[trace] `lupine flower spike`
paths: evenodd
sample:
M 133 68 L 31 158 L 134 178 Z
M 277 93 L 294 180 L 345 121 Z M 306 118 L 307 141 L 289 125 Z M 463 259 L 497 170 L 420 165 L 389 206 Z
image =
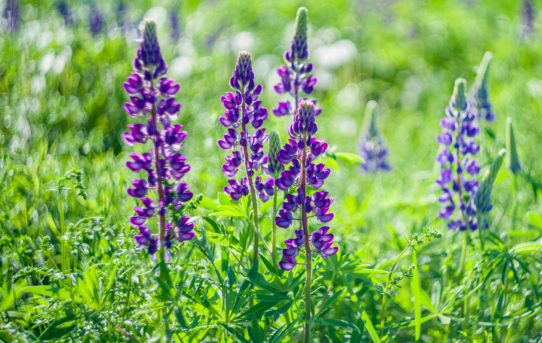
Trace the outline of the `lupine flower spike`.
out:
M 388 154 L 388 150 L 385 146 L 385 142 L 377 126 L 378 104 L 372 100 L 368 102 L 365 113 L 364 124 L 360 141 L 360 154 L 364 161 L 362 164 L 363 169 L 367 172 L 376 173 L 381 170 L 384 171 L 389 171 L 391 168 L 386 159 Z
M 285 195 L 282 207 L 275 220 L 277 225 L 284 228 L 290 227 L 294 219 L 301 222 L 301 229 L 295 231 L 296 237 L 285 241 L 286 248 L 282 251 L 284 260 L 278 263 L 283 270 L 290 271 L 296 267 L 298 254 L 303 250 L 305 254 L 306 280 L 305 309 L 305 342 L 309 342 L 310 328 L 312 257 L 313 251 L 324 259 L 335 254 L 339 248 L 333 246 L 333 235 L 328 233 L 329 227 L 323 226 L 309 234 L 308 229 L 308 217 L 315 217 L 322 223 L 326 223 L 332 220 L 334 216 L 329 210 L 333 199 L 327 196 L 328 191 L 316 191 L 309 197 L 308 190 L 309 186 L 316 190 L 321 188 L 330 171 L 323 163 L 319 164 L 314 163 L 315 159 L 327 149 L 327 143 L 314 137 L 317 131 L 315 108 L 314 102 L 302 99 L 289 130 L 290 139 L 279 152 L 278 158 L 283 165 L 290 165 L 288 170 L 282 172 L 276 183 L 281 190 L 292 192 Z M 299 217 L 294 218 L 295 213 L 299 213 Z
M 495 115 L 492 110 L 492 106 L 489 99 L 488 78 L 491 62 L 493 58 L 493 54 L 488 51 L 484 55 L 481 63 L 477 70 L 476 78 L 470 92 L 470 97 L 469 101 L 472 109 L 479 120 L 484 120 L 488 122 L 493 122 L 495 119 Z
M 262 175 L 255 175 L 266 162 L 266 157 L 263 152 L 263 145 L 269 139 L 262 125 L 268 115 L 267 109 L 261 106 L 262 101 L 257 100 L 263 89 L 260 84 L 255 85 L 251 62 L 251 55 L 247 52 L 240 52 L 230 83 L 235 92 L 228 92 L 220 98 L 225 108 L 224 116 L 219 118 L 220 123 L 227 129 L 227 133 L 217 142 L 219 147 L 225 150 L 232 150 L 232 155 L 226 157 L 222 169 L 224 175 L 229 178 L 229 185 L 224 188 L 225 192 L 229 194 L 232 199 L 237 201 L 250 193 L 252 198 L 254 226 L 254 252 L 253 260 L 257 260 L 258 252 L 258 239 L 259 231 L 258 210 L 256 190 L 260 199 L 264 202 L 272 195 L 274 182 L 272 178 L 262 179 Z M 239 181 L 235 178 L 237 173 L 242 166 L 244 166 L 246 174 Z M 249 123 L 255 131 L 251 134 L 249 130 Z
M 507 119 L 506 134 L 506 139 L 507 161 L 507 167 L 515 174 L 519 173 L 522 169 L 517 150 L 516 146 L 515 137 L 513 126 L 512 118 L 508 117 Z
M 297 13 L 294 36 L 291 42 L 290 49 L 286 51 L 284 55 L 285 65 L 280 66 L 277 71 L 281 81 L 273 87 L 278 94 L 288 94 L 292 97 L 293 103 L 289 100 L 279 102 L 277 107 L 273 109 L 273 114 L 279 117 L 294 113 L 297 109 L 301 100 L 306 99 L 305 95 L 311 94 L 317 82 L 317 78 L 312 75 L 313 64 L 304 61 L 309 57 L 307 38 L 307 24 L 308 10 L 304 7 L 300 7 Z M 315 109 L 315 116 L 320 115 L 321 109 Z
M 438 155 L 437 160 L 441 167 L 440 176 L 435 182 L 442 188 L 442 194 L 439 199 L 443 206 L 438 216 L 448 221 L 448 227 L 453 230 L 476 230 L 478 226 L 475 206 L 473 198 L 479 186 L 477 178 L 480 169 L 474 157 L 480 149 L 474 139 L 479 132 L 475 115 L 467 101 L 465 93 L 466 83 L 464 79 L 457 79 L 455 85 L 452 97 L 445 112 L 446 116 L 441 120 L 442 134 L 437 136 L 437 141 L 441 146 L 441 150 Z
M 20 17 L 19 9 L 20 7 L 19 0 L 6 0 L 2 15 L 5 21 L 5 27 L 8 32 L 12 33 L 16 31 L 19 27 L 19 15 Z
M 145 248 L 153 257 L 158 250 L 161 260 L 169 258 L 169 249 L 174 239 L 181 243 L 194 237 L 194 225 L 188 216 L 183 215 L 184 204 L 193 197 L 188 184 L 180 181 L 190 169 L 190 165 L 186 163 L 186 158 L 179 152 L 187 135 L 187 131 L 182 131 L 182 125 L 173 123 L 177 118 L 181 105 L 176 102 L 174 97 L 181 86 L 172 79 L 166 78 L 167 66 L 162 57 L 156 35 L 155 23 L 151 21 L 145 21 L 142 41 L 133 64 L 134 71 L 123 85 L 130 98 L 123 108 L 132 117 L 143 117 L 145 123 L 129 124 L 129 131 L 123 134 L 124 139 L 129 146 L 139 143 L 153 142 L 149 153 L 130 153 L 131 160 L 126 163 L 127 167 L 136 173 L 145 172 L 147 178 L 132 180 L 133 187 L 128 189 L 128 195 L 141 200 L 141 206 L 134 207 L 136 215 L 130 218 L 131 224 L 139 229 L 140 233 L 134 236 L 139 248 Z M 158 234 L 153 234 L 151 229 L 146 226 L 147 219 L 158 216 L 160 225 Z M 150 194 L 154 189 L 157 194 L 155 201 Z
M 535 30 L 535 10 L 534 5 L 532 0 L 524 0 L 521 7 L 522 11 L 522 21 L 521 34 L 525 37 L 531 36 Z
M 102 14 L 98 8 L 96 7 L 92 7 L 89 14 L 89 28 L 92 35 L 95 36 L 101 33 L 103 29 L 104 23 L 104 19 Z
M 267 170 L 268 174 L 275 180 L 280 177 L 281 173 L 284 169 L 282 164 L 278 158 L 281 147 L 281 142 L 279 134 L 275 131 L 271 131 L 269 138 L 269 148 Z M 277 214 L 278 209 L 277 204 L 277 195 L 278 191 L 277 186 L 275 181 L 274 183 L 273 194 L 273 217 L 272 224 L 273 222 L 272 231 L 272 258 L 275 269 L 279 269 L 278 268 L 276 249 L 276 223 L 274 219 Z

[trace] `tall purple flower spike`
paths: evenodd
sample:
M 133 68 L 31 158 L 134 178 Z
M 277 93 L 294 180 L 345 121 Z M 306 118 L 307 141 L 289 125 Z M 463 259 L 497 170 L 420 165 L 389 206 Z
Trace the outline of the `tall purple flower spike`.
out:
M 317 131 L 314 102 L 302 100 L 289 130 L 290 139 L 279 152 L 278 157 L 279 161 L 285 166 L 289 165 L 288 169 L 284 170 L 276 181 L 277 187 L 285 192 L 295 190 L 286 194 L 280 211 L 275 219 L 276 225 L 283 228 L 289 228 L 294 220 L 300 220 L 304 230 L 296 231 L 297 240 L 299 241 L 306 237 L 307 243 L 305 247 L 308 259 L 310 259 L 310 249 L 307 245 L 309 237 L 307 222 L 308 215 L 312 213 L 312 217 L 316 217 L 321 223 L 326 223 L 332 220 L 335 214 L 328 212 L 333 199 L 328 196 L 328 192 L 323 190 L 314 192 L 310 197 L 307 193 L 307 186 L 311 186 L 315 190 L 321 189 L 331 170 L 322 163 L 318 164 L 314 163 L 315 159 L 326 151 L 328 144 L 324 141 L 313 137 Z M 329 227 L 323 227 L 310 235 L 312 246 L 321 257 L 326 258 L 336 253 L 337 247 L 331 247 L 334 236 L 327 233 Z M 278 262 L 282 269 L 289 271 L 296 265 L 295 255 L 292 249 L 301 247 L 301 245 L 295 245 L 291 239 L 286 241 L 287 248 L 283 252 L 284 261 Z M 301 218 L 294 218 L 295 212 L 301 212 Z
M 278 75 L 282 80 L 274 86 L 274 90 L 279 94 L 288 94 L 292 97 L 293 103 L 289 100 L 279 102 L 277 107 L 272 110 L 273 114 L 278 117 L 285 116 L 293 113 L 297 110 L 300 101 L 306 99 L 306 97 L 312 93 L 317 82 L 317 78 L 312 75 L 313 64 L 304 62 L 309 56 L 307 41 L 307 16 L 308 10 L 304 7 L 300 7 L 297 13 L 294 36 L 289 49 L 284 54 L 285 65 L 281 65 L 277 70 Z M 321 113 L 321 109 L 315 109 L 315 115 L 317 116 Z
M 129 130 L 122 135 L 128 145 L 143 144 L 150 140 L 153 144 L 150 152 L 129 154 L 130 160 L 125 163 L 129 169 L 137 173 L 146 172 L 146 179 L 136 179 L 131 182 L 132 187 L 128 189 L 128 194 L 141 200 L 142 206 L 133 207 L 136 215 L 130 218 L 131 224 L 139 229 L 139 233 L 134 237 L 139 248 L 145 248 L 153 257 L 158 250 L 162 258 L 168 258 L 173 238 L 180 242 L 191 240 L 194 236 L 194 226 L 189 217 L 182 214 L 185 202 L 189 201 L 193 195 L 188 184 L 180 181 L 190 169 L 190 165 L 186 163 L 186 158 L 179 152 L 187 135 L 180 124 L 172 124 L 177 118 L 181 105 L 175 102 L 175 95 L 181 86 L 166 78 L 167 66 L 162 57 L 156 35 L 155 24 L 151 21 L 145 21 L 143 35 L 143 39 L 134 62 L 134 71 L 123 85 L 130 98 L 130 102 L 125 103 L 124 108 L 131 117 L 145 117 L 144 123 L 128 124 Z M 160 229 L 158 234 L 153 234 L 146 224 L 147 220 L 155 216 L 159 217 Z M 153 200 L 149 194 L 157 190 L 157 201 Z
M 466 84 L 465 79 L 457 79 L 452 97 L 446 110 L 446 117 L 441 120 L 442 133 L 436 137 L 441 146 L 441 150 L 437 157 L 437 161 L 441 165 L 440 176 L 435 182 L 441 187 L 442 191 L 439 201 L 443 208 L 439 211 L 438 216 L 448 221 L 448 227 L 453 230 L 464 231 L 468 229 L 474 230 L 478 229 L 477 214 L 473 199 L 479 185 L 477 178 L 480 169 L 474 157 L 480 149 L 473 138 L 480 132 L 476 120 L 476 115 L 471 109 L 465 94 Z M 459 207 L 458 211 L 454 210 Z
M 246 52 L 240 52 L 230 83 L 235 92 L 228 92 L 220 98 L 225 108 L 224 116 L 219 118 L 220 123 L 227 129 L 227 133 L 216 144 L 225 151 L 232 150 L 232 155 L 225 157 L 225 162 L 222 166 L 223 174 L 229 178 L 228 185 L 224 189 L 233 200 L 238 200 L 250 193 L 250 188 L 256 188 L 260 199 L 265 202 L 273 193 L 273 178 L 263 180 L 261 176 L 255 176 L 256 172 L 266 163 L 267 156 L 263 153 L 263 145 L 268 141 L 268 136 L 262 126 L 268 115 L 267 109 L 261 106 L 262 101 L 257 100 L 263 89 L 260 84 L 255 86 L 250 53 Z M 242 166 L 246 168 L 247 176 L 243 176 L 240 180 L 235 179 L 237 173 Z M 253 134 L 249 133 L 249 123 L 254 130 Z

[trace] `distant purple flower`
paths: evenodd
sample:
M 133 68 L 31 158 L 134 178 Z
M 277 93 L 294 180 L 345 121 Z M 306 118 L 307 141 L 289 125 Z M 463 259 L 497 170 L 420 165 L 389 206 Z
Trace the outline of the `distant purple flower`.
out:
M 303 233 L 307 228 L 307 219 L 310 214 L 321 222 L 326 223 L 332 220 L 335 215 L 328 211 L 333 200 L 326 191 L 317 191 L 323 186 L 324 180 L 330 175 L 330 169 L 325 167 L 323 163 L 317 164 L 313 162 L 319 155 L 324 153 L 328 146 L 326 142 L 313 137 L 317 131 L 315 105 L 312 101 L 302 100 L 289 130 L 290 139 L 279 152 L 278 159 L 284 166 L 288 166 L 275 181 L 278 188 L 287 192 L 293 188 L 298 190 L 292 193 L 286 193 L 281 209 L 275 219 L 276 225 L 283 228 L 289 228 L 294 220 L 300 220 L 304 230 L 296 231 L 297 240 L 301 240 L 304 234 L 309 235 L 308 231 Z M 337 248 L 331 248 L 333 241 L 333 235 L 327 234 L 328 227 L 323 227 L 319 231 L 311 233 L 311 241 L 314 248 L 323 259 L 336 253 Z M 288 248 L 283 251 L 284 260 L 279 264 L 283 270 L 291 270 L 296 264 L 295 259 L 294 248 L 298 251 L 300 246 L 293 244 L 294 240 L 285 241 Z M 311 186 L 315 191 L 310 197 L 307 193 L 307 186 Z M 295 213 L 299 213 L 298 217 L 294 218 Z
M 455 83 L 454 92 L 446 111 L 446 117 L 441 120 L 442 133 L 436 137 L 441 146 L 441 150 L 436 158 L 441 167 L 440 176 L 436 181 L 443 191 L 438 201 L 442 203 L 442 208 L 437 215 L 448 221 L 449 229 L 464 231 L 468 229 L 476 230 L 478 226 L 475 207 L 473 198 L 478 188 L 477 174 L 481 171 L 474 156 L 478 153 L 479 147 L 475 142 L 474 137 L 478 134 L 479 129 L 476 123 L 476 117 L 467 101 L 465 92 L 466 86 L 465 80 L 459 78 Z
M 229 194 L 233 200 L 238 200 L 242 197 L 248 195 L 250 188 L 257 190 L 261 200 L 265 202 L 273 192 L 273 178 L 262 179 L 261 175 L 257 177 L 253 186 L 254 175 L 266 162 L 267 157 L 263 151 L 263 145 L 268 141 L 268 136 L 262 126 L 268 115 L 267 109 L 261 106 L 262 102 L 257 100 L 263 89 L 260 84 L 255 85 L 251 62 L 251 55 L 247 52 L 240 52 L 237 63 L 230 81 L 230 85 L 236 92 L 227 92 L 221 99 L 225 109 L 224 116 L 219 118 L 220 123 L 228 130 L 217 143 L 222 150 L 232 150 L 232 156 L 225 156 L 225 162 L 222 166 L 223 174 L 230 179 L 229 185 L 224 188 L 225 192 Z M 241 178 L 240 182 L 234 179 L 237 173 L 243 165 L 247 174 Z M 253 133 L 249 133 L 249 124 L 254 129 Z
M 387 159 L 388 151 L 381 133 L 378 128 L 377 123 L 378 104 L 374 101 L 369 101 L 366 107 L 364 125 L 360 142 L 360 154 L 364 161 L 362 164 L 363 169 L 367 172 L 372 173 L 376 173 L 379 171 L 387 171 L 391 170 L 391 166 L 388 164 Z
M 297 110 L 300 101 L 307 98 L 302 93 L 307 95 L 311 94 L 317 82 L 317 78 L 312 75 L 312 71 L 313 67 L 312 63 L 306 63 L 305 61 L 309 56 L 307 41 L 307 9 L 303 7 L 298 10 L 296 18 L 295 31 L 289 50 L 285 51 L 284 58 L 286 63 L 278 68 L 277 72 L 282 81 L 274 86 L 274 90 L 279 94 L 289 94 L 294 100 L 293 106 L 290 100 L 283 101 L 279 102 L 277 107 L 273 109 L 273 114 L 279 117 L 291 114 Z M 318 116 L 321 110 L 316 108 L 315 115 Z
M 5 7 L 4 7 L 2 15 L 6 22 L 5 24 L 7 32 L 16 32 L 19 27 L 19 20 L 20 14 L 19 12 L 20 8 L 18 0 L 6 0 Z
M 535 30 L 535 10 L 534 5 L 532 0 L 524 0 L 521 8 L 522 10 L 522 31 L 521 33 L 525 36 L 529 36 L 533 34 Z
M 103 29 L 104 24 L 104 20 L 103 15 L 98 8 L 93 6 L 90 10 L 89 17 L 89 28 L 92 35 L 95 36 L 101 33 Z
M 173 6 L 174 7 L 170 10 L 169 17 L 169 21 L 170 35 L 171 37 L 174 41 L 178 41 L 180 37 L 180 29 L 178 15 L 179 9 L 179 5 L 177 4 Z
M 472 87 L 471 86 L 469 101 L 470 106 L 476 117 L 480 120 L 484 120 L 488 122 L 493 122 L 495 119 L 495 114 L 492 110 L 492 106 L 489 97 L 489 88 L 488 84 L 489 72 L 493 54 L 489 51 L 484 54 L 482 62 L 478 68 L 476 78 Z
M 62 16 L 64 20 L 64 26 L 68 26 L 74 23 L 74 19 L 73 14 L 67 2 L 65 1 L 59 1 L 57 4 L 57 8 L 59 12 Z
M 129 132 L 124 132 L 123 137 L 128 145 L 152 141 L 153 145 L 150 152 L 140 153 L 131 153 L 126 165 L 132 171 L 138 173 L 144 172 L 148 178 L 133 180 L 128 191 L 129 196 L 141 199 L 142 206 L 133 207 L 136 215 L 130 218 L 130 223 L 141 231 L 134 238 L 140 248 L 147 247 L 148 252 L 153 255 L 163 247 L 161 251 L 169 249 L 173 238 L 181 242 L 192 239 L 194 235 L 192 230 L 194 226 L 189 217 L 182 214 L 185 203 L 191 199 L 193 195 L 187 183 L 179 182 L 190 169 L 190 165 L 186 163 L 186 158 L 179 153 L 187 133 L 182 130 L 182 125 L 170 123 L 177 118 L 181 105 L 175 102 L 175 95 L 180 87 L 171 79 L 166 78 L 167 66 L 162 57 L 156 36 L 155 23 L 146 20 L 143 35 L 143 39 L 134 62 L 134 71 L 123 85 L 131 100 L 125 104 L 124 108 L 129 115 L 135 117 L 144 116 L 144 124 L 129 124 Z M 160 219 L 160 234 L 152 234 L 146 224 L 147 220 L 157 215 Z M 157 201 L 152 200 L 150 196 L 156 189 L 158 194 Z M 170 252 L 164 251 L 164 257 L 168 257 Z M 168 210 L 172 213 L 167 217 Z
M 125 0 L 118 0 L 116 8 L 115 7 L 115 12 L 117 24 L 121 31 L 125 31 L 127 23 L 126 14 L 127 10 L 127 6 L 124 1 Z

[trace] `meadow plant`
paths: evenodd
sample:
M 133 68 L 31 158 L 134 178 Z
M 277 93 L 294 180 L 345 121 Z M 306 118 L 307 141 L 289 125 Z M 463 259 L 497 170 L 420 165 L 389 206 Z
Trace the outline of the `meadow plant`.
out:
M 386 160 L 388 153 L 384 140 L 377 124 L 378 104 L 372 100 L 367 103 L 365 114 L 364 124 L 360 141 L 360 154 L 363 160 L 362 166 L 364 171 L 371 173 L 376 173 L 379 171 L 390 171 L 391 167 Z
M 441 167 L 440 176 L 436 181 L 443 191 L 438 201 L 444 205 L 437 215 L 448 221 L 448 227 L 453 230 L 476 230 L 478 226 L 475 205 L 472 199 L 478 188 L 477 176 L 481 170 L 474 157 L 480 149 L 473 138 L 479 133 L 479 128 L 476 123 L 476 116 L 469 104 L 465 95 L 466 83 L 464 79 L 456 79 L 453 94 L 445 111 L 446 115 L 441 121 L 442 133 L 436 137 L 441 146 L 441 150 L 438 155 L 437 160 Z
M 149 253 L 154 256 L 158 250 L 161 261 L 169 258 L 169 249 L 174 239 L 180 242 L 191 240 L 194 236 L 194 226 L 189 216 L 183 215 L 184 204 L 194 196 L 189 189 L 189 184 L 180 181 L 190 169 L 190 165 L 186 163 L 186 159 L 179 151 L 187 134 L 180 124 L 172 124 L 177 118 L 181 105 L 176 102 L 174 97 L 181 86 L 172 79 L 166 78 L 167 66 L 162 57 L 156 35 L 155 22 L 145 20 L 142 41 L 133 64 L 134 71 L 124 84 L 124 88 L 131 97 L 124 107 L 129 116 L 146 118 L 146 123 L 129 124 L 129 130 L 123 134 L 126 144 L 153 142 L 150 152 L 129 154 L 132 160 L 126 163 L 127 167 L 134 172 L 146 172 L 146 179 L 136 179 L 131 182 L 133 187 L 128 189 L 128 195 L 141 200 L 142 206 L 133 207 L 136 214 L 130 218 L 131 224 L 139 229 L 140 233 L 134 237 L 140 249 L 146 247 Z M 146 225 L 147 220 L 158 214 L 159 220 L 159 231 L 158 235 L 152 233 Z M 157 192 L 157 201 L 147 197 L 150 190 Z
M 477 74 L 473 85 L 471 88 L 469 102 L 472 110 L 480 121 L 484 120 L 488 122 L 493 122 L 495 119 L 495 115 L 492 110 L 492 106 L 489 97 L 488 78 L 491 62 L 493 58 L 493 54 L 489 51 L 484 54 L 481 64 L 477 69 Z
M 307 31 L 308 11 L 304 6 L 298 9 L 296 19 L 294 36 L 291 42 L 290 49 L 284 53 L 285 64 L 280 66 L 277 71 L 281 81 L 273 87 L 278 94 L 289 94 L 293 99 L 293 106 L 290 100 L 282 101 L 278 102 L 278 106 L 272 110 L 273 114 L 278 117 L 284 116 L 290 114 L 295 114 L 301 100 L 306 99 L 303 94 L 308 95 L 312 93 L 317 82 L 317 78 L 312 75 L 313 63 L 306 63 L 305 61 L 309 56 L 307 40 Z M 314 114 L 319 115 L 322 109 L 316 109 Z
M 179 9 L 179 5 L 177 4 L 171 8 L 169 15 L 169 20 L 170 36 L 174 41 L 178 41 L 180 37 L 180 29 L 178 15 Z
M 97 7 L 93 6 L 90 10 L 89 15 L 89 28 L 92 35 L 95 36 L 101 33 L 103 29 L 104 23 L 104 19 L 103 15 L 99 9 Z
M 282 208 L 275 220 L 279 227 L 288 228 L 292 225 L 293 221 L 300 222 L 301 229 L 295 231 L 295 238 L 285 240 L 286 247 L 283 251 L 283 260 L 278 263 L 283 270 L 290 271 L 298 264 L 297 259 L 301 251 L 305 254 L 306 281 L 305 308 L 305 342 L 309 342 L 310 328 L 312 258 L 313 252 L 317 254 L 324 259 L 335 254 L 339 248 L 332 247 L 334 235 L 328 232 L 329 226 L 323 226 L 309 234 L 308 218 L 315 217 L 323 224 L 333 220 L 334 214 L 328 211 L 334 198 L 328 197 L 328 191 L 317 191 L 309 195 L 308 188 L 316 190 L 320 189 L 331 172 L 323 163 L 318 164 L 314 163 L 315 159 L 326 151 L 328 145 L 324 140 L 319 140 L 314 137 L 317 131 L 315 108 L 314 102 L 302 100 L 290 126 L 289 133 L 290 139 L 279 152 L 278 159 L 284 165 L 290 165 L 276 181 L 278 188 L 284 191 L 288 191 L 282 204 Z M 294 218 L 295 213 L 299 213 L 298 217 Z
M 19 27 L 20 7 L 19 0 L 6 0 L 2 14 L 5 21 L 5 28 L 7 32 L 16 32 Z
M 533 34 L 535 30 L 535 13 L 536 9 L 535 8 L 532 0 L 524 0 L 521 7 L 522 23 L 522 27 L 521 34 L 525 36 L 529 36 Z
M 252 202 L 254 230 L 253 251 L 253 260 L 256 261 L 258 256 L 259 222 L 257 196 L 264 202 L 273 194 L 274 179 L 269 177 L 263 180 L 261 175 L 255 175 L 267 161 L 263 151 L 263 146 L 269 138 L 262 126 L 268 115 L 267 109 L 261 106 L 262 102 L 258 98 L 263 89 L 261 84 L 255 85 L 250 52 L 240 52 L 229 85 L 236 92 L 228 92 L 220 98 L 225 108 L 224 116 L 219 118 L 220 123 L 227 129 L 227 133 L 217 143 L 220 148 L 227 151 L 232 149 L 232 156 L 225 156 L 225 162 L 222 166 L 222 172 L 228 179 L 229 186 L 224 187 L 224 191 L 230 195 L 231 199 L 237 201 L 250 193 Z M 246 173 L 238 181 L 235 177 L 242 165 Z M 251 134 L 249 130 L 249 123 L 255 131 Z
M 514 131 L 512 118 L 508 117 L 506 127 L 506 139 L 507 161 L 507 166 L 514 174 L 518 174 L 522 169 L 519 157 L 517 150 Z
M 70 7 L 66 1 L 59 1 L 57 4 L 57 9 L 62 16 L 64 21 L 64 26 L 68 26 L 74 23 L 74 19 L 73 14 Z

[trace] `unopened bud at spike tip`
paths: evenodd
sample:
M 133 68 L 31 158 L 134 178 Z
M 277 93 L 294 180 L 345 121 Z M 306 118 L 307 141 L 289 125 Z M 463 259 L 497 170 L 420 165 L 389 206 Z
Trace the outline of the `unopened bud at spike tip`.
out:
M 451 107 L 458 111 L 462 111 L 466 110 L 467 106 L 466 91 L 466 80 L 462 78 L 459 78 L 455 81 L 453 93 L 450 103 Z
M 506 139 L 507 161 L 507 167 L 515 174 L 521 171 L 521 165 L 518 154 L 516 146 L 515 137 L 513 126 L 512 118 L 508 117 L 507 119 L 506 134 Z
M 278 159 L 278 155 L 281 148 L 281 142 L 279 134 L 275 131 L 271 131 L 269 135 L 269 151 L 268 155 L 269 167 L 269 172 L 272 177 L 275 178 L 279 177 L 281 172 L 283 168 L 281 163 Z
M 307 31 L 308 11 L 304 6 L 298 9 L 296 18 L 295 31 L 294 38 L 292 46 L 292 53 L 294 58 L 298 60 L 305 60 L 308 56 L 307 35 Z

